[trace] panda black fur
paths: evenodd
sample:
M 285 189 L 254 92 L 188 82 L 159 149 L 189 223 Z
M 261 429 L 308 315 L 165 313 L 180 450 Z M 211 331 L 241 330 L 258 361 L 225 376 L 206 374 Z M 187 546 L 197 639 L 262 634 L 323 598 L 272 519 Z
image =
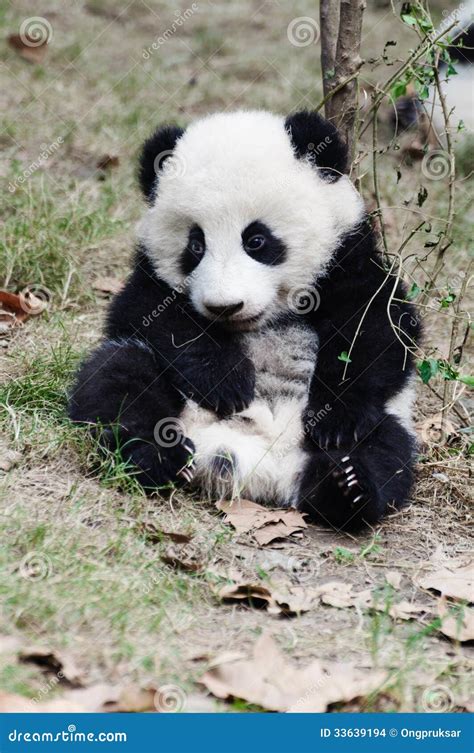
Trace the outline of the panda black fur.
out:
M 102 426 L 102 442 L 121 446 L 123 456 L 135 466 L 139 482 L 149 490 L 179 483 L 213 497 L 241 496 L 272 504 L 294 506 L 335 527 L 353 527 L 378 520 L 390 505 L 404 504 L 411 488 L 415 445 L 411 421 L 413 362 L 404 345 L 412 345 L 418 334 L 418 322 L 405 298 L 404 286 L 386 273 L 359 195 L 345 175 L 346 149 L 334 127 L 315 113 L 303 112 L 284 118 L 264 112 L 239 112 L 208 116 L 184 130 L 172 127 L 161 128 L 145 143 L 140 164 L 140 182 L 149 207 L 139 227 L 139 242 L 131 277 L 110 306 L 104 341 L 81 367 L 69 402 L 72 420 Z M 166 430 L 177 429 L 175 440 L 166 440 Z M 349 365 L 337 358 L 351 349 Z

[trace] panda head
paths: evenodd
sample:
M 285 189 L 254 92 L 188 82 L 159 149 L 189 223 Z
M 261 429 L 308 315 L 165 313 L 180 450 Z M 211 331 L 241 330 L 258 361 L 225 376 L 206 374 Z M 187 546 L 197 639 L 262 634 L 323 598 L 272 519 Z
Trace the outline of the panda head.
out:
M 285 118 L 262 111 L 242 111 L 207 116 L 184 130 L 170 126 L 159 129 L 144 145 L 140 163 L 140 183 L 149 207 L 139 227 L 139 237 L 159 277 L 173 287 L 186 293 L 196 310 L 204 316 L 238 330 L 254 329 L 267 320 L 289 309 L 294 291 L 308 289 L 324 274 L 342 237 L 360 222 L 363 212 L 362 200 L 344 173 L 347 158 L 346 149 L 335 128 L 316 113 L 300 112 Z

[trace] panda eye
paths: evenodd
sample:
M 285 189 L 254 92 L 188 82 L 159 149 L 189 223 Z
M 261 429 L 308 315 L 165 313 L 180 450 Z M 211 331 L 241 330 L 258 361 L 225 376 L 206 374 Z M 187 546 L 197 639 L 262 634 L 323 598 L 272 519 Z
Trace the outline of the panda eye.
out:
M 198 239 L 194 238 L 196 239 L 191 239 L 190 242 L 189 246 L 190 250 L 193 254 L 198 256 L 204 254 L 204 245 L 202 241 Z
M 245 243 L 245 249 L 252 252 L 258 251 L 262 249 L 266 243 L 266 237 L 260 234 L 257 234 L 248 239 Z
M 199 257 L 203 256 L 205 252 L 205 239 L 204 234 L 201 228 L 197 225 L 193 225 L 189 233 L 187 248 L 190 253 L 194 256 Z

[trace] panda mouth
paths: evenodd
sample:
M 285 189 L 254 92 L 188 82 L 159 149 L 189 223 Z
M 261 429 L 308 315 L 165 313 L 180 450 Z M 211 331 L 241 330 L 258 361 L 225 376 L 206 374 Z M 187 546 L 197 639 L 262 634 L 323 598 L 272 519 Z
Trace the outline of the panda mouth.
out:
M 228 329 L 243 331 L 256 328 L 255 327 L 264 315 L 263 311 L 258 314 L 251 317 L 245 318 L 230 318 L 220 322 Z

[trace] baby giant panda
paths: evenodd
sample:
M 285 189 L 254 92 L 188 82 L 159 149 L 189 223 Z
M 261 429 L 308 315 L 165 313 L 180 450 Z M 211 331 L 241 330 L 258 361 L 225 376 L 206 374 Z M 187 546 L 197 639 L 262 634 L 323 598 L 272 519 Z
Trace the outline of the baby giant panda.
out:
M 411 421 L 413 362 L 408 348 L 416 339 L 418 326 L 401 283 L 386 272 L 360 197 L 344 172 L 348 153 L 335 128 L 314 112 L 299 112 L 285 118 L 259 110 L 208 115 L 184 130 L 170 126 L 159 129 L 144 145 L 140 162 L 140 184 L 149 207 L 139 226 L 139 241 L 131 277 L 111 304 L 103 342 L 81 367 L 70 400 L 70 416 L 74 421 L 100 426 L 100 440 L 109 447 L 118 445 L 146 490 L 181 485 L 211 497 L 242 497 L 273 505 L 292 506 L 309 513 L 313 519 L 343 529 L 377 521 L 389 507 L 406 501 L 412 480 L 415 445 Z

